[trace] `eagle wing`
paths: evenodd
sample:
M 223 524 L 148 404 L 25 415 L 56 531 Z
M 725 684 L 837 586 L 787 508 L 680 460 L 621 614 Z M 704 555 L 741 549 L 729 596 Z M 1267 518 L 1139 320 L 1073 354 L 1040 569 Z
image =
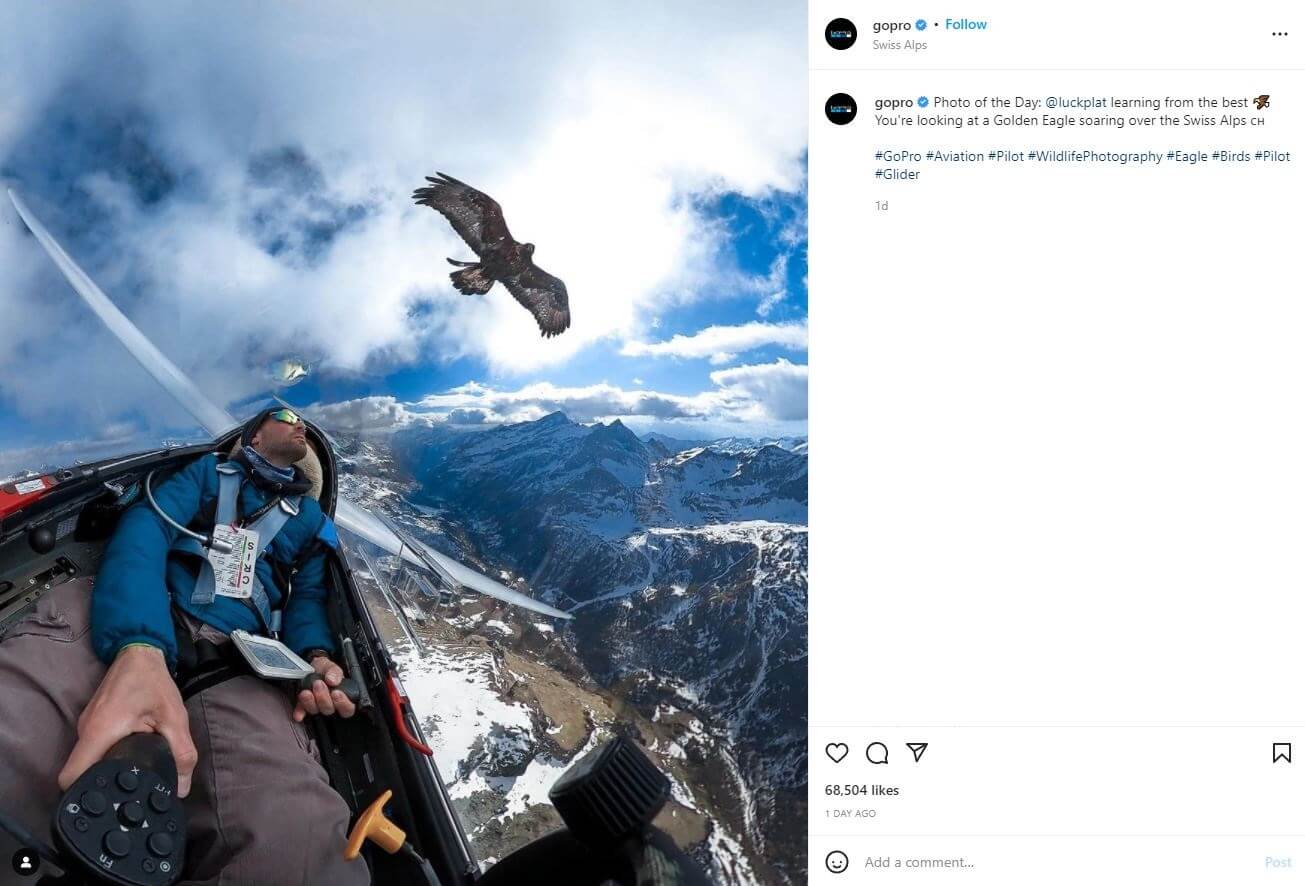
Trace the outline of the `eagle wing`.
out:
M 535 265 L 532 261 L 521 274 L 501 280 L 517 301 L 534 315 L 544 337 L 552 337 L 560 334 L 568 328 L 571 321 L 567 291 L 564 282 Z
M 457 233 L 478 256 L 483 256 L 486 250 L 512 239 L 499 204 L 486 194 L 446 174 L 437 173 L 438 178 L 426 176 L 431 185 L 414 190 L 413 198 L 416 203 L 430 207 L 445 217 Z

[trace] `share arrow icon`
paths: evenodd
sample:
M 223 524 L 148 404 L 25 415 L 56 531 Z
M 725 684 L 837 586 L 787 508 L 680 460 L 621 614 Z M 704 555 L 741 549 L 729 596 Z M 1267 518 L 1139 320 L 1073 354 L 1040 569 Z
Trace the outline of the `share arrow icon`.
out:
M 928 746 L 928 742 L 916 742 L 912 743 L 906 743 L 907 748 L 913 755 L 916 762 L 919 762 Z

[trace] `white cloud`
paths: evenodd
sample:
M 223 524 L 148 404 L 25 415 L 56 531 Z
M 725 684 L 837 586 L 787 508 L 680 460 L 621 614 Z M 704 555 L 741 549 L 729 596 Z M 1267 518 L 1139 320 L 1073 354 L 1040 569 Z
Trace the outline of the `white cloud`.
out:
M 306 408 L 304 412 L 312 420 L 320 423 L 329 430 L 346 431 L 361 431 L 401 427 L 424 421 L 429 422 L 431 418 L 411 411 L 395 397 L 386 395 L 365 397 L 328 404 L 321 404 Z
M 767 317 L 778 304 L 783 301 L 787 293 L 787 273 L 789 257 L 789 252 L 781 252 L 774 260 L 767 276 L 754 281 L 753 287 L 762 297 L 756 309 L 757 314 L 762 317 Z M 779 241 L 784 242 L 789 238 L 792 226 L 788 226 L 780 232 Z M 790 249 L 793 244 L 785 243 Z
M 777 345 L 793 350 L 806 350 L 808 343 L 808 326 L 806 321 L 776 324 L 755 322 L 732 326 L 710 326 L 689 336 L 678 334 L 666 341 L 649 343 L 634 341 L 626 342 L 620 353 L 627 356 L 667 356 L 683 358 L 707 358 L 714 364 L 725 363 L 741 353 L 767 345 Z
M 759 304 L 756 310 L 758 315 L 762 317 L 768 317 L 772 311 L 784 298 L 786 294 L 785 290 L 781 289 L 773 292 L 765 296 Z
M 780 358 L 775 363 L 739 366 L 711 373 L 711 380 L 742 405 L 740 410 L 742 417 L 754 419 L 769 418 L 781 421 L 805 420 L 807 416 L 807 398 L 808 366 L 796 365 Z
M 687 395 L 638 389 L 628 390 L 607 383 L 568 387 L 540 381 L 511 391 L 473 382 L 406 404 L 390 396 L 369 397 L 310 407 L 304 411 L 330 429 L 357 430 L 392 428 L 443 421 L 460 425 L 487 425 L 536 420 L 559 410 L 577 422 L 624 420 L 666 422 L 695 427 L 734 425 L 734 433 L 768 433 L 781 429 L 786 433 L 805 433 L 807 367 L 780 360 L 775 363 L 736 367 L 711 373 L 714 388 Z
M 737 272 L 720 250 L 722 231 L 685 196 L 733 190 L 754 196 L 800 188 L 806 134 L 803 11 L 790 3 L 679 4 L 642 10 L 636 30 L 622 7 L 589 4 L 387 5 L 381 12 L 355 4 L 236 4 L 171 6 L 141 3 L 24 5 L 0 30 L 0 85 L 8 99 L 0 121 L 0 162 L 58 237 L 153 340 L 219 402 L 233 401 L 263 388 L 262 365 L 286 352 L 308 354 L 320 371 L 368 373 L 425 359 L 481 358 L 498 375 L 559 365 L 594 341 L 635 334 L 659 309 L 709 294 L 712 282 Z M 119 415 L 159 391 L 107 338 L 53 273 L 5 208 L 0 206 L 0 318 L 20 320 L 0 362 L 0 399 L 38 418 L 54 407 Z M 481 299 L 453 292 L 444 258 L 470 255 L 440 216 L 410 202 L 409 191 L 435 170 L 448 171 L 496 196 L 516 237 L 536 243 L 538 263 L 567 282 L 575 322 L 561 338 L 542 340 L 531 317 L 500 287 Z M 15 371 L 16 362 L 54 327 L 76 350 L 37 373 Z M 258 160 L 299 151 L 305 167 L 270 183 L 253 175 Z
M 458 410 L 476 409 L 485 413 L 487 420 L 502 422 L 531 421 L 556 411 L 563 411 L 574 420 L 584 422 L 624 416 L 642 415 L 668 419 L 704 418 L 720 410 L 722 404 L 716 391 L 687 396 L 644 390 L 626 390 L 607 383 L 567 387 L 539 381 L 510 392 L 479 384 L 469 384 L 444 393 L 427 396 L 413 405 L 439 415 Z

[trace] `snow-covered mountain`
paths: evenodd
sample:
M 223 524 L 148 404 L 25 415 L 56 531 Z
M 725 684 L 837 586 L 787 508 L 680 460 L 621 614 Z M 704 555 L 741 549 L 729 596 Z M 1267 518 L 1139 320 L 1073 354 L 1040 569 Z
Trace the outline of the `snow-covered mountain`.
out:
M 691 440 L 676 438 L 656 432 L 644 434 L 640 439 L 652 450 L 664 455 L 669 455 L 695 448 L 709 447 L 720 453 L 731 454 L 740 453 L 761 448 L 765 446 L 775 446 L 788 451 L 805 453 L 807 446 L 807 437 L 764 437 L 760 438 L 738 437 L 717 438 L 710 440 Z
M 547 829 L 546 785 L 585 746 L 612 729 L 633 729 L 676 780 L 675 834 L 713 864 L 720 883 L 805 883 L 807 563 L 807 463 L 804 441 L 707 442 L 670 453 L 669 438 L 640 439 L 619 422 L 583 427 L 557 412 L 541 420 L 470 434 L 423 427 L 371 438 L 343 438 L 346 494 L 405 523 L 429 542 L 576 615 L 565 625 L 483 600 L 465 599 L 442 611 L 433 599 L 407 596 L 417 635 L 441 652 L 410 655 L 405 676 L 417 704 L 418 688 L 430 683 L 432 730 L 446 743 L 439 763 L 455 797 L 477 819 L 481 852 L 508 848 L 525 830 Z M 449 702 L 453 689 L 475 690 L 470 713 L 453 719 Z

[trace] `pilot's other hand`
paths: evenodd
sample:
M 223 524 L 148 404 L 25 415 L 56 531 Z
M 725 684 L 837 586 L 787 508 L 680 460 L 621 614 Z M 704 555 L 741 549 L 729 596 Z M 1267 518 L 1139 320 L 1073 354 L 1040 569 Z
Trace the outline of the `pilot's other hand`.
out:
M 58 777 L 59 788 L 64 791 L 88 768 L 101 760 L 118 741 L 134 733 L 155 732 L 165 737 L 174 758 L 178 776 L 178 796 L 185 798 L 190 791 L 192 774 L 199 757 L 190 734 L 188 715 L 179 691 L 168 670 L 163 651 L 152 646 L 132 645 L 120 650 L 78 721 L 78 740 Z
M 336 688 L 344 679 L 343 670 L 328 657 L 322 655 L 314 658 L 310 663 L 314 670 L 323 676 L 324 680 L 316 682 L 312 690 L 303 690 L 298 693 L 296 706 L 293 713 L 294 720 L 301 723 L 308 714 L 337 715 L 346 718 L 353 716 L 356 710 L 354 703 L 347 698 L 344 693 Z

